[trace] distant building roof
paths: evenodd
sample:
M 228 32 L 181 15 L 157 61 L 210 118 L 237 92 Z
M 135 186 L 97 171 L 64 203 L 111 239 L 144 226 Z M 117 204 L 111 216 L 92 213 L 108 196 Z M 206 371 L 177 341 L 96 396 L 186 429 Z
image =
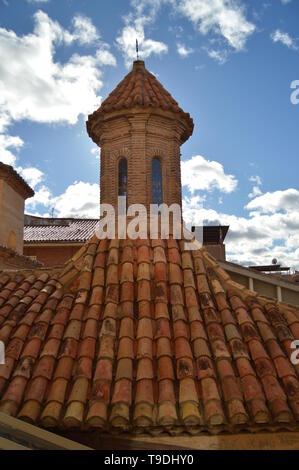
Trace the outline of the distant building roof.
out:
M 17 192 L 25 199 L 33 197 L 35 193 L 33 190 L 17 172 L 13 168 L 13 167 L 0 162 L 0 179 L 4 180 Z
M 99 219 L 84 219 L 62 218 L 44 218 L 25 215 L 24 228 L 24 244 L 36 243 L 52 243 L 57 242 L 68 243 L 84 243 L 94 235 L 98 220 Z
M 257 265 L 251 266 L 249 266 L 249 269 L 256 270 L 256 271 L 272 273 L 273 272 L 279 272 L 290 271 L 290 267 L 284 267 L 279 264 L 273 264 L 269 265 L 261 265 L 255 266 Z

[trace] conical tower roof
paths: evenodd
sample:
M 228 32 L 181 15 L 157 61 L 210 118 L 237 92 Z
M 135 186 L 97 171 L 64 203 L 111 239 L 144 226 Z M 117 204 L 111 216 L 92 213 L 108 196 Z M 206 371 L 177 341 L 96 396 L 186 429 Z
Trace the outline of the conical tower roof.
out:
M 98 110 L 88 116 L 87 126 L 87 130 L 90 137 L 95 141 L 97 140 L 96 136 L 95 127 L 103 117 L 106 114 L 118 111 L 127 110 L 138 107 L 145 108 L 157 108 L 177 114 L 185 125 L 186 131 L 182 137 L 183 141 L 187 140 L 192 134 L 194 126 L 193 121 L 189 113 L 185 113 L 171 95 L 156 78 L 153 74 L 148 71 L 145 67 L 144 61 L 139 60 L 134 62 L 132 70 L 124 78 L 103 102 Z

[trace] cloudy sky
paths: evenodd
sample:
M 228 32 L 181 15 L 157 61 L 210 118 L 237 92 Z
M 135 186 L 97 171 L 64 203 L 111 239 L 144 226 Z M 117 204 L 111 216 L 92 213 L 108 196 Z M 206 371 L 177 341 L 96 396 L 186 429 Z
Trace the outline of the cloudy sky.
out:
M 141 55 L 149 68 L 195 121 L 194 134 L 182 148 L 182 176 L 185 220 L 190 223 L 219 223 L 231 225 L 227 241 L 228 259 L 245 265 L 268 263 L 275 257 L 282 263 L 299 269 L 299 212 L 298 159 L 299 105 L 291 103 L 299 101 L 295 80 L 299 80 L 299 0 L 113 0 L 109 1 L 81 0 L 0 0 L 0 160 L 14 166 L 35 189 L 36 196 L 27 202 L 27 212 L 32 214 L 81 217 L 97 217 L 99 194 L 99 152 L 85 132 L 86 115 L 93 112 L 129 70 L 135 57 L 135 37 L 139 39 Z

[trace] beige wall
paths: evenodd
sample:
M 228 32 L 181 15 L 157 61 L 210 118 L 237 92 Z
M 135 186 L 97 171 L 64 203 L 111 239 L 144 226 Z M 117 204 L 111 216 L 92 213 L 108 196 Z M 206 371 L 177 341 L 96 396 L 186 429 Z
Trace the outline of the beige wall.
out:
M 282 295 L 282 301 L 288 303 L 295 305 L 299 305 L 299 292 L 290 290 L 290 289 L 283 288 L 281 289 Z
M 289 283 L 289 288 L 287 281 L 282 281 L 273 276 L 254 273 L 245 268 L 233 266 L 233 267 L 228 263 L 223 263 L 222 267 L 228 272 L 232 280 L 244 286 L 248 289 L 252 290 L 263 296 L 273 299 L 277 299 L 283 302 L 298 306 L 299 306 L 299 286 Z M 279 297 L 281 291 L 281 300 Z M 237 270 L 242 272 L 237 272 Z
M 16 236 L 16 249 L 17 253 L 23 254 L 23 239 L 24 217 L 24 199 L 4 181 L 0 179 L 0 245 L 7 247 L 9 247 L 9 239 L 13 240 L 12 231 Z
M 232 280 L 242 285 L 248 289 L 249 287 L 249 278 L 245 276 L 238 273 L 228 271 L 229 274 Z
M 255 279 L 253 280 L 254 286 L 254 290 L 260 294 L 264 296 L 272 298 L 276 298 L 277 296 L 277 286 L 272 284 L 270 284 L 260 280 Z

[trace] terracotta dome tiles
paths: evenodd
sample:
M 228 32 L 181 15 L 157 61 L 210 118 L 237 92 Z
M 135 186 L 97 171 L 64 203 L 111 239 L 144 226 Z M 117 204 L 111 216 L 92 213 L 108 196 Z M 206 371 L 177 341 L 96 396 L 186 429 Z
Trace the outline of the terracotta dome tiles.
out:
M 135 61 L 131 71 L 117 86 L 102 103 L 99 109 L 88 117 L 87 125 L 87 129 L 91 138 L 95 138 L 93 128 L 94 124 L 104 115 L 109 113 L 138 107 L 147 108 L 157 108 L 177 114 L 186 123 L 186 131 L 185 140 L 192 134 L 194 125 L 192 119 L 189 114 L 184 112 L 170 94 L 156 78 L 155 76 L 146 69 L 143 61 Z
M 4 273 L 0 274 L 0 339 L 6 345 L 6 365 L 0 365 L 0 411 L 44 427 L 77 428 L 87 432 L 95 428 L 102 430 L 177 434 L 185 432 L 196 434 L 207 431 L 211 433 L 285 429 L 298 431 L 299 413 L 299 368 L 290 362 L 291 342 L 298 338 L 299 322 L 298 310 L 257 296 L 231 281 L 227 275 L 204 250 L 183 251 L 184 243 L 171 240 L 102 241 L 93 238 L 69 261 L 61 272 L 51 275 L 47 273 L 17 275 Z

